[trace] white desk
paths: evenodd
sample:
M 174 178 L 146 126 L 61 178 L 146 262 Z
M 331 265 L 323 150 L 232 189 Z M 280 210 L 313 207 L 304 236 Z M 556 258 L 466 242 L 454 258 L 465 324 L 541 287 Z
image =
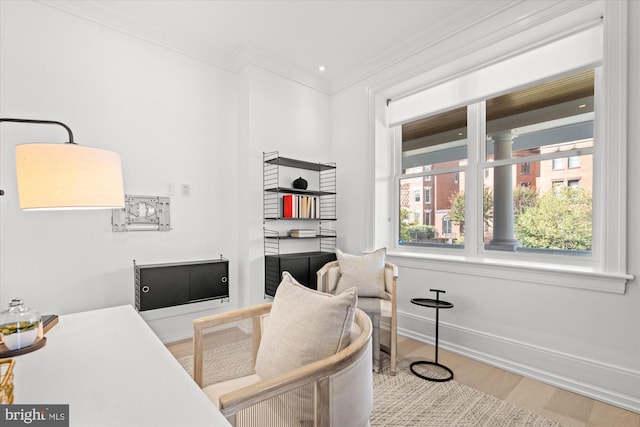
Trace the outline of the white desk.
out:
M 95 426 L 133 427 L 158 426 L 182 427 L 211 426 L 231 426 L 130 305 L 60 316 L 59 323 L 48 332 L 45 348 L 15 358 L 14 377 L 14 404 L 69 404 L 70 426 L 90 427 Z

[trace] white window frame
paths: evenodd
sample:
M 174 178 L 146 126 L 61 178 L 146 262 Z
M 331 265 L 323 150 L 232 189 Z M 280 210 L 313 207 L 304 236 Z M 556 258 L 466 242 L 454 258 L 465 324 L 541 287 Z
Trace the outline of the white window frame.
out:
M 482 203 L 476 195 L 477 191 L 465 190 L 468 219 L 465 224 L 465 235 L 477 236 L 472 243 L 466 237 L 464 250 L 440 248 L 404 247 L 397 244 L 398 228 L 395 198 L 394 168 L 400 164 L 395 147 L 401 142 L 399 133 L 376 119 L 386 115 L 388 98 L 394 100 L 428 89 L 435 89 L 454 78 L 462 76 L 471 69 L 478 70 L 486 64 L 495 65 L 520 53 L 566 36 L 570 36 L 587 27 L 596 18 L 594 14 L 577 29 L 566 27 L 565 32 L 554 37 L 550 32 L 536 43 L 531 43 L 531 38 L 514 36 L 515 41 L 511 40 L 512 53 L 487 48 L 487 53 L 480 52 L 473 58 L 458 59 L 448 64 L 446 73 L 429 72 L 411 81 L 412 86 L 402 83 L 370 90 L 372 136 L 375 142 L 374 164 L 380 165 L 388 160 L 389 168 L 375 168 L 372 172 L 376 186 L 373 204 L 376 214 L 372 222 L 373 246 L 386 246 L 389 255 L 403 258 L 406 266 L 425 258 L 445 269 L 454 268 L 462 273 L 476 275 L 613 293 L 624 293 L 627 281 L 634 278 L 626 272 L 626 157 L 627 143 L 626 138 L 627 22 L 626 18 L 628 5 L 624 2 L 603 2 L 593 6 L 604 9 L 603 42 L 603 57 L 604 71 L 601 77 L 602 97 L 596 106 L 595 141 L 607 141 L 607 145 L 596 143 L 594 158 L 594 193 L 599 195 L 594 201 L 594 240 L 593 255 L 587 261 L 571 257 L 539 258 L 524 257 L 517 253 L 500 253 L 479 250 L 477 238 L 482 232 L 482 226 L 476 219 Z M 485 126 L 480 121 L 477 112 L 469 111 L 469 134 L 478 133 L 474 126 Z M 475 177 L 467 175 L 465 183 L 481 184 L 483 171 L 479 168 Z M 478 164 L 480 152 L 468 152 L 469 162 Z M 438 97 L 432 92 L 426 102 L 437 101 Z M 561 70 L 563 74 L 580 70 Z M 478 150 L 481 144 L 473 144 L 474 150 Z M 447 110 L 432 110 L 433 114 Z M 460 104 L 448 106 L 455 109 Z M 478 60 L 473 66 L 472 59 Z

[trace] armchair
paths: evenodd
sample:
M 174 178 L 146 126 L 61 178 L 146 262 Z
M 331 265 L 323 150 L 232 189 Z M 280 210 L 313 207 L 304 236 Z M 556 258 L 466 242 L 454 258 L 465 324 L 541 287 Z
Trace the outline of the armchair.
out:
M 277 327 L 275 309 L 279 295 L 285 287 L 280 284 L 274 302 L 194 320 L 194 379 L 232 425 L 260 426 L 283 425 L 349 426 L 360 427 L 368 426 L 373 403 L 373 390 L 371 368 L 371 337 L 372 325 L 366 314 L 360 310 L 351 311 L 353 320 L 347 344 L 337 352 L 297 367 L 293 364 L 288 371 L 272 376 L 261 374 L 266 371 L 265 361 L 269 369 L 278 363 L 259 354 L 272 347 L 272 343 L 266 342 Z M 203 384 L 203 346 L 205 330 L 243 320 L 250 320 L 252 327 L 253 357 L 255 374 L 211 385 Z M 304 352 L 310 357 L 318 354 L 314 348 L 315 340 L 306 339 Z M 313 304 L 296 298 L 296 306 L 303 312 L 312 310 Z M 277 347 L 287 357 L 297 349 Z M 297 310 L 291 306 L 288 315 Z M 319 293 L 306 288 L 305 292 Z
M 385 261 L 384 268 L 384 283 L 385 291 L 390 299 L 370 298 L 358 297 L 358 307 L 364 311 L 372 318 L 373 322 L 372 341 L 373 339 L 373 367 L 377 372 L 379 368 L 379 355 L 381 346 L 390 356 L 390 374 L 394 376 L 397 372 L 397 303 L 396 286 L 398 275 L 398 271 L 397 266 Z M 324 265 L 317 273 L 317 287 L 318 291 L 334 294 L 337 288 L 339 280 L 341 276 L 339 261 L 333 261 Z M 388 318 L 390 326 L 390 341 L 388 346 L 380 343 L 379 318 Z

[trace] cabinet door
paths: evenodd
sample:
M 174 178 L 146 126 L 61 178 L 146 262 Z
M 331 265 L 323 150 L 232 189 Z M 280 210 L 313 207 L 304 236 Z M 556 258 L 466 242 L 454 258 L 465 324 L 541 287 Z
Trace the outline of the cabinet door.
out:
M 177 266 L 173 267 L 140 268 L 140 310 L 145 310 L 172 306 L 182 304 L 189 299 L 188 277 L 186 270 Z
M 194 301 L 207 299 L 224 297 L 228 296 L 228 262 L 213 262 L 215 263 L 198 264 L 189 266 L 189 301 Z
M 307 287 L 315 288 L 315 283 L 312 283 L 313 286 L 309 286 L 310 281 L 309 258 L 306 256 L 302 257 L 288 258 L 281 258 L 280 263 L 280 267 L 281 273 L 284 271 L 288 271 L 299 283 Z

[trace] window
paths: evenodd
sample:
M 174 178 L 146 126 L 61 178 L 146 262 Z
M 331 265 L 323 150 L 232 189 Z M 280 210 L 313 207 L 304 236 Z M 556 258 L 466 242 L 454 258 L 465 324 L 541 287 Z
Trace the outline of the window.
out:
M 442 220 L 442 234 L 444 235 L 448 235 L 452 233 L 452 223 L 451 219 L 447 216 L 444 216 Z
M 565 181 L 557 176 L 564 173 L 565 160 L 580 150 L 590 163 L 594 149 L 594 92 L 595 70 L 587 70 L 491 98 L 486 101 L 486 127 L 488 136 L 485 143 L 485 166 L 493 171 L 493 180 L 485 180 L 484 184 L 487 194 L 485 220 L 491 225 L 483 237 L 484 249 L 514 251 L 525 249 L 529 251 L 551 251 L 555 253 L 577 255 L 590 254 L 592 247 L 592 188 L 585 188 L 584 197 L 579 199 L 557 189 Z M 533 163 L 538 172 L 536 181 L 526 189 L 518 185 L 518 178 L 514 172 L 517 166 L 530 168 Z M 592 182 L 590 171 L 585 170 L 585 181 Z M 548 157 L 551 162 L 551 170 L 547 169 Z M 543 227 L 539 224 L 553 224 Z M 567 206 L 572 208 L 565 212 Z
M 568 158 L 568 168 L 571 169 L 579 168 L 581 164 L 580 161 L 580 157 L 578 156 L 572 156 Z
M 409 207 L 402 196 L 399 203 L 400 222 L 398 239 L 402 244 L 436 246 L 440 245 L 462 247 L 462 243 L 451 240 L 443 240 L 439 236 L 452 233 L 461 234 L 460 229 L 464 223 L 464 187 L 460 185 L 464 175 L 467 153 L 466 129 L 467 125 L 467 109 L 463 107 L 414 122 L 402 126 L 401 162 L 402 175 L 398 183 L 400 193 L 429 181 L 433 184 L 425 189 L 425 203 L 429 203 L 436 215 L 433 227 L 421 233 L 414 232 L 417 226 L 416 221 L 407 221 L 403 213 Z M 448 128 L 443 127 L 442 123 L 448 123 Z
M 479 168 L 483 168 L 482 196 L 482 250 L 487 251 L 551 251 L 563 254 L 589 255 L 592 248 L 591 186 L 583 185 L 584 195 L 580 198 L 563 191 L 564 183 L 578 184 L 574 177 L 570 182 L 563 176 L 565 159 L 574 158 L 585 164 L 591 164 L 594 150 L 594 90 L 595 70 L 591 69 L 526 87 L 464 107 L 457 108 L 403 124 L 401 145 L 402 173 L 398 182 L 400 188 L 410 188 L 426 176 L 432 177 L 435 190 L 434 210 L 441 213 L 432 237 L 417 241 L 404 231 L 413 225 L 402 220 L 398 240 L 401 245 L 448 246 L 460 249 L 464 248 L 467 221 L 466 208 L 468 202 L 462 177 Z M 467 117 L 477 115 L 484 123 L 486 138 L 475 136 L 481 145 L 482 157 L 474 164 L 469 163 L 468 152 L 474 149 L 468 134 Z M 523 172 L 530 174 L 532 169 L 536 170 L 536 179 L 523 182 L 519 177 Z M 586 184 L 592 182 L 591 168 L 585 168 L 582 178 Z M 458 238 L 443 240 L 438 236 L 455 234 Z M 401 198 L 399 209 L 406 209 Z M 430 194 L 425 193 L 425 200 L 431 201 Z M 563 209 L 568 206 L 572 207 L 567 214 Z M 557 225 L 540 227 L 541 223 Z
M 557 197 L 558 197 L 562 194 L 564 183 L 565 182 L 561 180 L 559 181 L 555 180 L 557 181 L 552 181 L 552 194 Z
M 626 209 L 624 171 L 626 167 L 626 80 L 617 78 L 617 73 L 626 76 L 625 51 L 603 42 L 605 31 L 614 40 L 626 40 L 626 28 L 617 2 L 605 2 L 609 21 L 620 25 L 588 25 L 566 37 L 530 48 L 530 39 L 514 37 L 520 41 L 508 44 L 519 54 L 495 56 L 480 53 L 472 72 L 464 61 L 457 59 L 447 64 L 448 75 L 456 76 L 449 80 L 435 72 L 412 79 L 413 89 L 406 82 L 372 93 L 370 123 L 377 123 L 374 117 L 386 117 L 389 129 L 374 128 L 376 165 L 389 161 L 390 169 L 372 168 L 376 190 L 374 204 L 376 212 L 388 212 L 391 205 L 391 218 L 397 219 L 400 195 L 411 180 L 422 175 L 433 177 L 433 209 L 434 239 L 412 240 L 402 239 L 403 221 L 392 221 L 388 228 L 385 215 L 374 215 L 374 244 L 387 246 L 389 251 L 398 257 L 424 258 L 445 268 L 455 262 L 471 274 L 517 277 L 526 281 L 622 293 L 627 282 L 624 213 Z M 516 223 L 533 199 L 547 193 L 556 198 L 556 181 L 564 182 L 559 197 L 566 197 L 587 218 L 585 248 L 537 248 L 530 241 L 523 244 L 515 237 L 504 247 L 490 245 L 497 228 Z M 590 106 L 574 114 L 558 113 L 555 118 L 520 113 L 503 103 L 513 114 L 500 117 L 500 97 L 511 94 L 525 95 L 528 89 L 585 73 L 592 73 L 585 97 L 591 100 Z M 429 118 L 441 118 L 439 130 L 435 119 L 426 138 L 405 139 L 407 130 L 427 124 Z M 453 183 L 458 172 L 459 191 L 441 192 L 436 181 L 450 173 Z M 461 108 L 467 118 L 462 135 L 454 135 Z M 448 221 L 452 234 L 461 233 L 449 242 L 437 237 L 448 228 Z M 511 153 L 504 153 L 507 130 L 519 130 L 511 135 Z M 557 99 L 548 111 L 539 104 L 540 112 L 559 111 L 563 101 Z M 456 204 L 465 208 L 460 217 L 448 214 Z M 510 125 L 508 120 L 524 118 L 535 123 Z M 418 155 L 430 157 L 430 161 L 410 163 Z M 583 277 L 596 275 L 598 279 L 587 284 Z M 569 187 L 569 181 L 579 180 L 578 188 Z M 601 63 L 607 63 L 608 73 L 602 73 Z M 509 169 L 510 180 L 499 179 Z M 418 168 L 420 163 L 432 166 L 430 170 Z M 619 218 L 618 225 L 603 218 Z M 464 156 L 455 156 L 455 150 L 464 150 Z M 389 150 L 389 142 L 395 147 L 395 153 Z
M 415 190 L 417 191 L 414 191 L 414 201 L 416 202 L 420 202 L 421 198 L 421 195 L 419 190 Z
M 552 169 L 555 170 L 560 170 L 564 169 L 564 159 L 560 158 L 561 159 L 553 159 L 552 164 Z
M 570 179 L 572 180 L 568 180 L 567 185 L 571 188 L 579 188 L 580 186 L 580 179 Z

